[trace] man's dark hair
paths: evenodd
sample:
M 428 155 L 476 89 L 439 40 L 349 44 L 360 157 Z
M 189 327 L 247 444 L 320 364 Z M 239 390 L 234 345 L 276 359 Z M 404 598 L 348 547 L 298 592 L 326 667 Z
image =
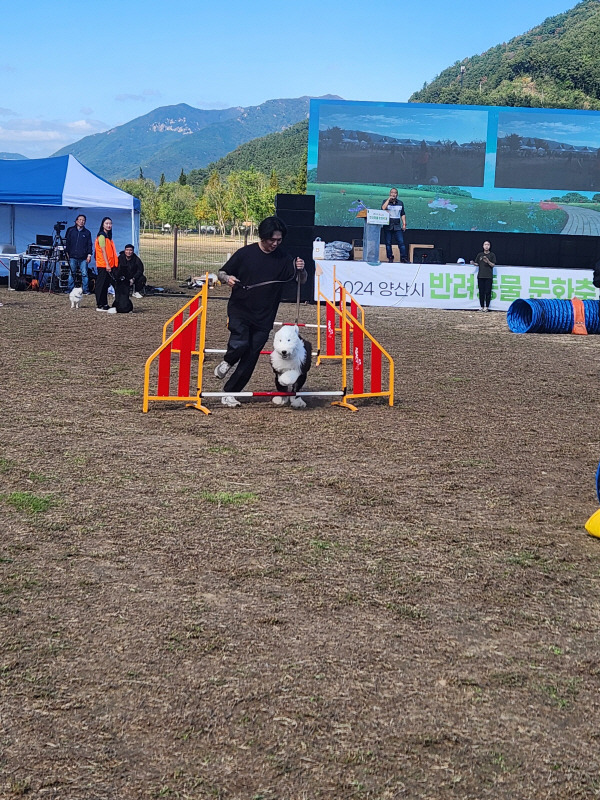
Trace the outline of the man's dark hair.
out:
M 272 238 L 274 232 L 280 231 L 284 239 L 287 233 L 287 228 L 284 222 L 276 216 L 266 217 L 259 225 L 258 230 L 258 235 L 261 240 L 266 240 Z
M 81 213 L 77 215 L 76 220 L 80 217 L 84 217 L 83 218 L 87 223 L 87 218 L 85 214 Z
M 135 249 L 133 244 L 126 244 L 124 248 L 124 250 L 130 248 L 134 250 Z

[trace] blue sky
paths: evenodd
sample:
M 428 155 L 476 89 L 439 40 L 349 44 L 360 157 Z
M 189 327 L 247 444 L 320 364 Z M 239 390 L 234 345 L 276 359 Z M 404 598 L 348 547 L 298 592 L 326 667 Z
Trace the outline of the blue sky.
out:
M 570 111 L 554 110 L 527 114 L 520 112 L 501 112 L 499 116 L 499 125 L 498 132 L 500 137 L 515 133 L 524 137 L 536 137 L 578 146 L 588 146 L 596 149 L 600 140 L 600 115 L 592 116 L 587 112 L 574 113 Z
M 480 0 L 439 0 L 375 4 L 365 0 L 308 0 L 271 2 L 230 0 L 226 3 L 181 0 L 176 3 L 104 0 L 100 3 L 64 2 L 58 5 L 42 0 L 6 1 L 2 14 L 4 48 L 0 53 L 0 150 L 41 158 L 82 137 L 118 126 L 159 106 L 184 103 L 203 109 L 256 105 L 273 98 L 334 94 L 349 100 L 406 102 L 409 96 L 451 64 L 516 36 L 551 16 L 575 7 L 571 0 L 505 0 L 501 3 L 487 3 Z
M 440 130 L 443 129 L 443 138 L 463 143 L 473 141 L 485 141 L 487 136 L 488 114 L 487 110 L 454 111 L 446 107 L 437 114 L 437 106 L 427 113 L 413 113 L 405 107 L 399 108 L 383 104 L 377 106 L 380 112 L 370 104 L 364 107 L 365 111 L 361 114 L 361 106 L 343 107 L 332 101 L 327 101 L 321 105 L 319 117 L 319 130 L 325 130 L 334 126 L 350 130 L 357 130 L 400 138 L 435 140 L 441 138 Z

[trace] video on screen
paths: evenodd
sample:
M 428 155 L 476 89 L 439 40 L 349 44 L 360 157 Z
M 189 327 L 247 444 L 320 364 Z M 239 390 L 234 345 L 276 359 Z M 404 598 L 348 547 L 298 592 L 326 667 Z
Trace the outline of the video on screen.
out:
M 487 124 L 486 116 L 478 111 L 456 115 L 445 114 L 442 126 L 439 113 L 434 110 L 424 114 L 412 106 L 382 106 L 383 114 L 363 114 L 361 109 L 350 109 L 345 113 L 337 107 L 323 109 L 320 120 L 317 177 L 319 182 L 387 183 L 483 186 Z
M 315 195 L 316 224 L 328 226 L 357 226 L 357 215 L 367 208 L 380 209 L 392 186 L 397 188 L 406 210 L 407 224 L 414 229 L 585 235 L 600 236 L 600 112 L 557 109 L 543 109 L 311 100 L 307 173 L 307 191 Z
M 562 113 L 547 111 L 534 115 L 512 111 L 507 113 L 501 111 L 498 116 L 498 127 L 495 186 L 502 188 L 567 189 L 573 191 L 600 191 L 600 120 L 578 117 L 576 111 L 568 122 Z

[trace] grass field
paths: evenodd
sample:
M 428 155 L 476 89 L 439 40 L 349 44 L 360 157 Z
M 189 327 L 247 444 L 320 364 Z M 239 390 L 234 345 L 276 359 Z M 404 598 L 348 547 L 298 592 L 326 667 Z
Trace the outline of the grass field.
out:
M 184 234 L 179 233 L 177 240 L 177 278 L 173 277 L 174 247 L 174 237 L 170 234 L 141 234 L 140 239 L 140 256 L 145 266 L 145 270 L 149 283 L 156 285 L 185 280 L 188 276 L 201 274 L 206 271 L 215 272 L 224 264 L 228 256 L 244 244 L 244 238 L 239 236 Z
M 262 398 L 230 410 L 207 398 L 211 417 L 175 403 L 156 404 L 142 414 L 143 365 L 160 341 L 162 326 L 184 300 L 155 296 L 136 301 L 133 315 L 99 315 L 88 297 L 80 311 L 70 311 L 65 295 L 0 290 L 0 408 L 0 798 L 6 800 L 398 800 L 589 800 L 600 797 L 599 541 L 585 534 L 584 522 L 598 507 L 594 478 L 600 455 L 598 431 L 598 336 L 511 335 L 503 313 L 366 308 L 367 326 L 396 360 L 396 405 L 361 400 L 356 414 L 313 399 L 305 411 L 277 407 Z M 209 295 L 207 348 L 224 346 L 227 290 L 220 286 Z M 332 361 L 309 371 L 307 390 L 339 389 L 337 369 Z M 270 389 L 274 378 L 268 360 L 261 360 L 249 388 Z M 222 387 L 211 373 L 219 356 L 208 356 L 205 389 Z M 315 322 L 315 306 L 301 306 L 301 321 Z M 280 308 L 280 320 L 294 319 L 295 303 Z
M 566 213 L 561 210 L 542 210 L 538 203 L 486 201 L 446 194 L 442 190 L 438 193 L 413 189 L 402 189 L 398 195 L 405 203 L 407 223 L 410 228 L 441 230 L 471 230 L 531 233 L 559 233 L 566 221 Z M 316 194 L 317 224 L 351 226 L 357 224 L 355 213 L 351 208 L 353 202 L 359 198 L 367 207 L 379 208 L 387 196 L 384 188 L 366 185 L 312 184 L 308 189 Z M 440 197 L 457 206 L 454 211 L 443 208 L 430 208 L 428 204 Z

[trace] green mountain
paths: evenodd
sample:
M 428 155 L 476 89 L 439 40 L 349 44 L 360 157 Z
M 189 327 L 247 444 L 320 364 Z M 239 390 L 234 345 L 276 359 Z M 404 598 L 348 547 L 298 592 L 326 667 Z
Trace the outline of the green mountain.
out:
M 280 186 L 285 187 L 293 182 L 306 158 L 306 151 L 308 140 L 308 120 L 303 120 L 285 130 L 254 139 L 241 145 L 224 157 L 200 169 L 192 170 L 187 177 L 187 184 L 200 187 L 214 169 L 223 177 L 234 171 L 255 169 L 268 175 L 273 169 L 277 174 Z
M 168 181 L 177 180 L 182 168 L 185 172 L 202 167 L 222 157 L 243 143 L 286 128 L 308 117 L 310 97 L 305 96 L 300 98 L 271 100 L 259 105 L 246 108 L 239 107 L 222 110 L 200 110 L 185 104 L 163 107 L 106 132 L 88 136 L 58 151 L 52 155 L 73 154 L 87 167 L 111 182 L 123 178 L 137 178 L 141 167 L 145 177 L 158 181 L 162 172 Z
M 529 31 L 482 53 L 455 63 L 408 99 L 412 102 L 538 107 L 575 108 L 600 110 L 600 3 L 596 0 L 585 0 L 566 12 L 549 18 Z

